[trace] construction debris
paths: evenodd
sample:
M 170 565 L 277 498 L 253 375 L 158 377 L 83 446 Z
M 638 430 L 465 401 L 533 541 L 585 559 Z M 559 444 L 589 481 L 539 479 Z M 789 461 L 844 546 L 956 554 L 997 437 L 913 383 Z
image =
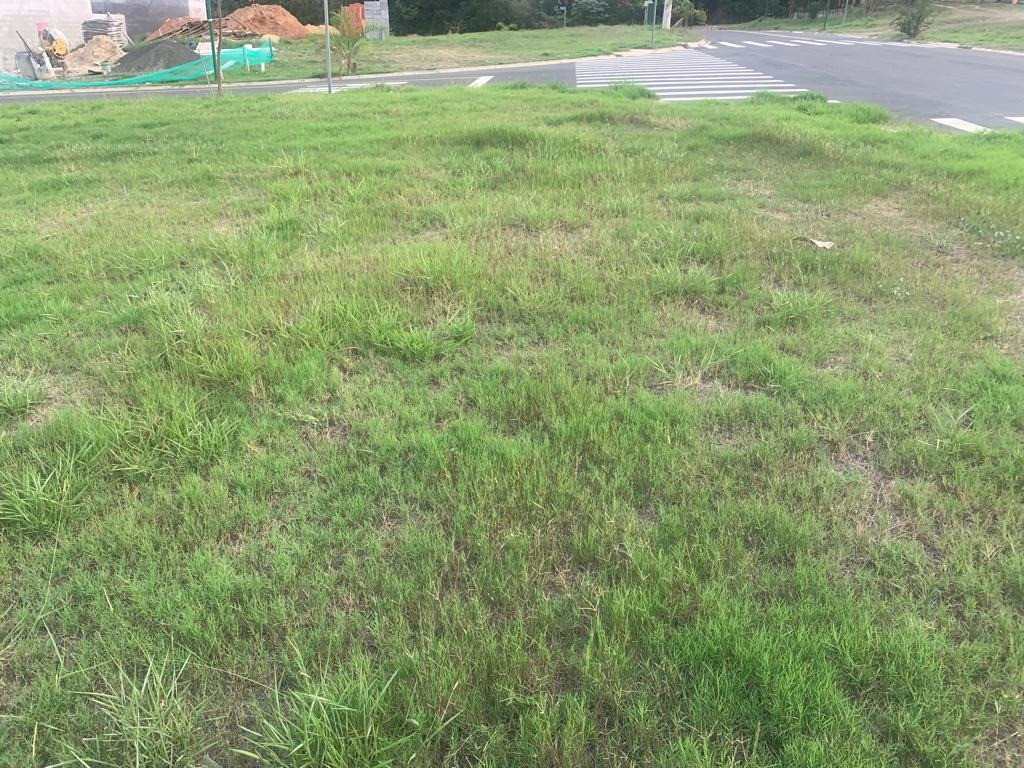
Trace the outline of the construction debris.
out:
M 143 45 L 126 52 L 112 72 L 119 74 L 143 72 L 152 72 L 167 69 L 201 59 L 199 54 L 187 46 L 172 40 L 161 40 L 156 42 Z
M 122 48 L 133 44 L 126 31 L 125 15 L 107 13 L 94 15 L 84 21 L 81 26 L 84 41 L 88 42 L 96 36 L 105 36 L 109 38 L 117 45 Z
M 86 74 L 90 72 L 102 72 L 103 65 L 114 64 L 126 54 L 111 38 L 105 35 L 99 35 L 92 38 L 84 45 L 68 54 L 64 59 L 64 64 L 69 74 Z
M 207 36 L 209 32 L 209 22 L 195 17 L 183 17 L 167 20 L 156 30 L 147 37 L 147 41 L 166 39 L 198 38 Z M 230 16 L 222 20 L 213 20 L 215 33 L 220 34 L 227 38 L 240 39 L 246 39 L 259 36 L 256 32 L 231 20 Z

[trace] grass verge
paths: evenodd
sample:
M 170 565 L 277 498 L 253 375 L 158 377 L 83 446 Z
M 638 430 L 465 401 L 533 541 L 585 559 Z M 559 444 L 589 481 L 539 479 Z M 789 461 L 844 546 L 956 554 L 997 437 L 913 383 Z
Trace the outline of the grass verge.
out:
M 618 26 L 571 27 L 564 29 L 501 31 L 420 37 L 416 36 L 392 37 L 387 40 L 369 43 L 360 53 L 358 60 L 359 74 L 368 74 L 492 65 L 605 55 L 621 51 L 652 47 L 650 31 L 639 25 Z M 300 41 L 281 40 L 276 59 L 264 73 L 228 70 L 224 76 L 231 81 L 325 77 L 323 38 L 315 35 Z M 696 32 L 669 32 L 658 29 L 653 47 L 665 47 L 701 38 Z M 336 55 L 334 65 L 340 64 Z
M 676 106 L 614 93 L 499 87 L 484 90 L 364 91 L 324 100 L 301 96 L 122 102 L 9 106 L 0 113 L 0 357 L 5 407 L 0 462 L 0 765 L 111 764 L 190 766 L 201 751 L 222 766 L 433 765 L 964 766 L 1021 764 L 1024 678 L 1024 295 L 1022 134 L 950 136 L 891 122 L 877 109 L 807 97 Z
M 919 39 L 925 41 L 954 43 L 972 47 L 985 47 L 1009 50 L 1024 50 L 1024 6 L 999 3 L 942 3 L 936 5 L 936 11 Z M 846 23 L 842 23 L 842 11 L 831 14 L 827 30 L 834 32 L 865 33 L 880 38 L 897 39 L 900 35 L 890 26 L 896 14 L 896 7 L 891 7 L 868 14 L 858 9 L 850 9 Z M 819 31 L 823 24 L 823 16 L 816 19 L 761 19 L 731 28 L 766 30 L 796 30 Z

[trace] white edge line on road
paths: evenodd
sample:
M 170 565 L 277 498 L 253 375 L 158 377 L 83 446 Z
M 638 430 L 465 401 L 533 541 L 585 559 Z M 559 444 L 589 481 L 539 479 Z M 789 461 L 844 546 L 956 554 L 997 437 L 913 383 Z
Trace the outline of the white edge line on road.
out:
M 990 129 L 958 118 L 933 118 L 932 121 L 942 125 L 962 131 L 972 133 L 979 133 L 986 132 Z
M 1008 120 L 1019 123 L 1024 124 L 1024 117 L 1007 117 Z
M 495 77 L 493 76 L 482 76 L 477 78 L 470 83 L 469 83 L 467 87 L 472 88 L 479 88 L 483 86 Z

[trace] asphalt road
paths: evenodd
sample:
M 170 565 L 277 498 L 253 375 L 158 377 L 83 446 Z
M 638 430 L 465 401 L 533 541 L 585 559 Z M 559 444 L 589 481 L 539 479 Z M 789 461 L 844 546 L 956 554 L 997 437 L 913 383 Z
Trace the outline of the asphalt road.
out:
M 947 47 L 873 41 L 862 37 L 826 34 L 738 32 L 710 28 L 704 33 L 709 45 L 698 50 L 683 50 L 639 56 L 608 57 L 564 63 L 511 65 L 454 71 L 406 73 L 345 78 L 335 82 L 340 91 L 382 84 L 428 87 L 447 86 L 485 87 L 504 82 L 560 83 L 573 87 L 601 87 L 626 81 L 644 84 L 665 100 L 695 100 L 699 98 L 742 98 L 759 89 L 795 94 L 803 90 L 817 91 L 834 100 L 867 102 L 885 107 L 896 114 L 943 130 L 1024 129 L 1024 56 Z M 0 93 L 0 104 L 44 100 L 208 96 L 213 88 L 206 85 Z M 327 89 L 325 80 L 236 84 L 228 87 L 230 93 L 322 93 Z
M 853 36 L 786 33 L 777 34 L 710 30 L 706 36 L 711 46 L 702 50 L 719 58 L 773 75 L 838 100 L 865 102 L 880 105 L 899 115 L 922 122 L 951 118 L 986 128 L 1024 128 L 1024 124 L 1007 118 L 1024 116 L 1024 56 L 949 47 L 880 42 Z

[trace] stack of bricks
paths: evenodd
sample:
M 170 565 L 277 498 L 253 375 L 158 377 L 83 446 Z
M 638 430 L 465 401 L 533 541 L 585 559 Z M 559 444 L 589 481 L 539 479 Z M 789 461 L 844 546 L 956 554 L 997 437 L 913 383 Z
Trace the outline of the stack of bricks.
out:
M 374 40 L 381 40 L 389 37 L 389 28 L 390 24 L 388 0 L 364 0 L 366 32 L 366 38 Z

